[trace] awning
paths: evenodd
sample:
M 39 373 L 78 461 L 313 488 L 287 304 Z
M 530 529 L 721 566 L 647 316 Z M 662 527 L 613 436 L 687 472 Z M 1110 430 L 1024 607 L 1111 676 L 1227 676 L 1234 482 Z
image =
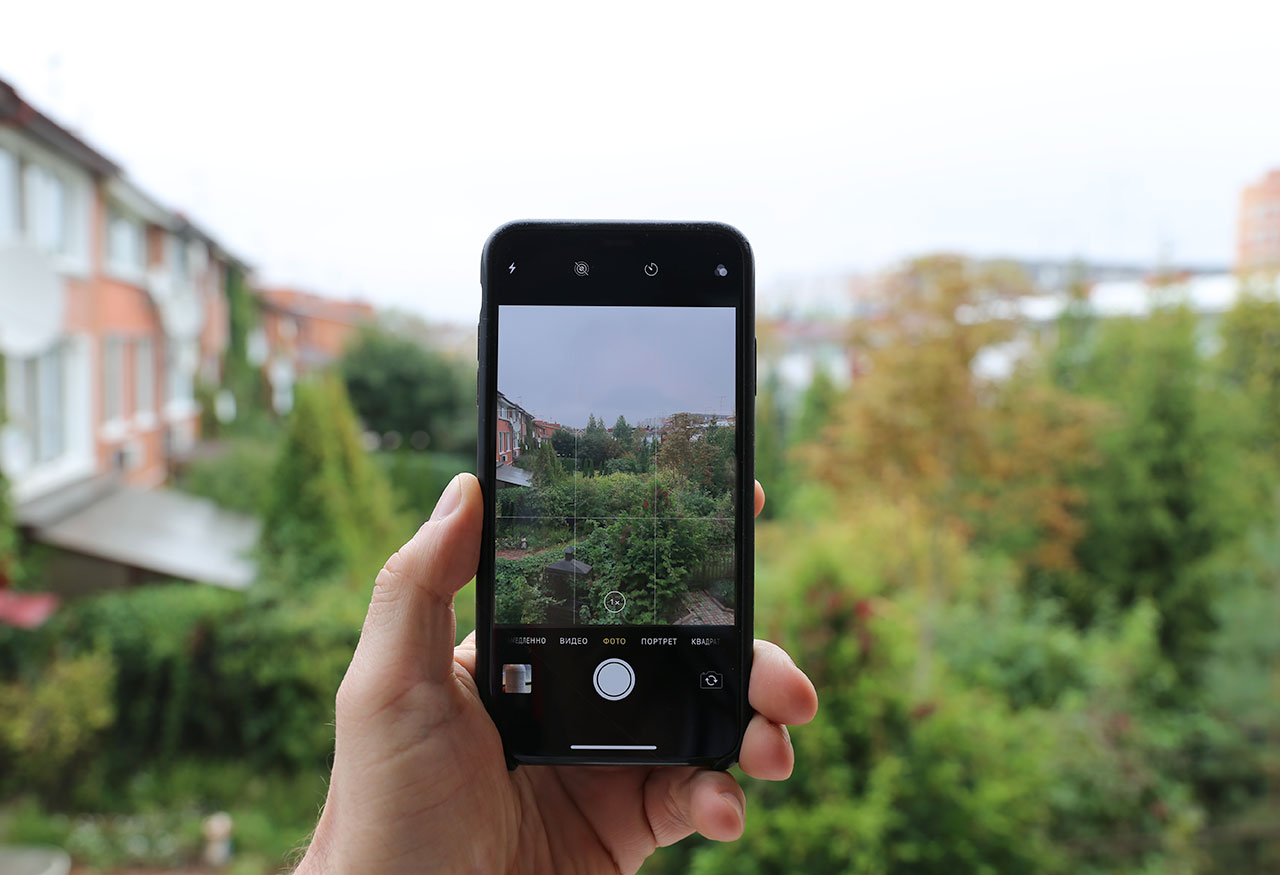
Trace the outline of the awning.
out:
M 533 483 L 533 477 L 531 472 L 511 465 L 504 465 L 497 466 L 495 478 L 499 487 L 508 486 L 531 487 Z
M 209 500 L 168 489 L 143 490 L 97 481 L 94 488 L 79 488 L 77 501 L 64 496 L 51 496 L 17 508 L 18 520 L 38 542 L 159 575 L 237 589 L 247 588 L 256 576 L 256 565 L 249 555 L 258 542 L 261 526 L 257 518 L 225 510 Z

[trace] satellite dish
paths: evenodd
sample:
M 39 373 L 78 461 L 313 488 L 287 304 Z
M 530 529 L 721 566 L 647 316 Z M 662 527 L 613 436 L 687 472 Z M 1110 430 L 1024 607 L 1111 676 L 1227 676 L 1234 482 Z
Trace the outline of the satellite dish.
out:
M 66 304 L 63 283 L 49 256 L 28 245 L 0 245 L 0 354 L 16 357 L 30 357 L 48 349 L 62 333 Z

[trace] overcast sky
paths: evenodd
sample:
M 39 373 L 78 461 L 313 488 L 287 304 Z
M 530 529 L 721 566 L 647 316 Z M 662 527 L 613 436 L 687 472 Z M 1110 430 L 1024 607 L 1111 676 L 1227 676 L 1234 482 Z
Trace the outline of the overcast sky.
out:
M 611 428 L 620 414 L 632 425 L 680 412 L 731 414 L 734 410 L 735 316 L 734 308 L 672 307 L 584 307 L 502 306 L 499 313 L 498 389 L 537 418 L 572 427 L 585 427 L 592 413 Z
M 1280 76 L 1277 65 L 1280 5 L 1273 2 L 847 3 L 451 4 L 224 2 L 198 4 L 8 0 L 0 29 L 0 73 L 31 100 L 88 137 L 162 200 L 185 210 L 259 269 L 264 279 L 411 308 L 438 319 L 475 320 L 480 246 L 493 226 L 518 217 L 717 219 L 738 225 L 754 243 L 762 291 L 794 278 L 881 268 L 907 255 L 945 248 L 979 254 L 1230 263 L 1239 188 L 1280 161 Z

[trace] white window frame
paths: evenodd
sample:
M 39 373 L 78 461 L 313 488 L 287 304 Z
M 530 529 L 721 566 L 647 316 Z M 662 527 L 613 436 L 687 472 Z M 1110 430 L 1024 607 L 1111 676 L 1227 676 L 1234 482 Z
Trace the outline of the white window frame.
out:
M 133 363 L 134 413 L 135 422 L 141 427 L 148 428 L 154 426 L 156 419 L 155 345 L 150 337 L 140 337 L 133 342 Z
M 177 283 L 186 283 L 190 281 L 190 261 L 186 243 L 182 238 L 169 233 L 166 237 L 166 246 L 165 259 L 169 272 Z
M 105 234 L 106 268 L 116 278 L 135 284 L 141 283 L 145 277 L 146 259 L 146 228 L 143 222 L 111 203 L 107 209 Z
M 19 162 L 17 153 L 0 144 L 0 243 L 7 243 L 17 240 L 21 233 L 20 197 L 21 183 L 19 172 Z
M 23 175 L 24 189 L 25 225 L 28 239 L 44 251 L 53 256 L 67 256 L 71 253 L 70 196 L 67 183 L 58 173 L 40 163 L 27 163 Z
M 165 374 L 165 402 L 164 413 L 167 421 L 173 421 L 194 415 L 197 410 L 194 398 L 194 370 L 188 367 L 190 350 L 184 349 L 181 341 L 177 341 L 172 338 L 166 338 L 164 362 Z
M 7 426 L 15 429 L 23 445 L 23 468 L 46 466 L 56 462 L 67 454 L 70 443 L 67 410 L 67 366 L 65 344 L 59 343 L 42 353 L 28 358 L 11 357 L 6 362 L 8 388 L 6 396 L 10 421 Z
M 102 423 L 104 431 L 122 434 L 125 416 L 125 339 L 116 335 L 110 335 L 103 339 L 102 354 L 101 388 L 102 394 Z
M 19 131 L 0 126 L 0 149 L 17 159 L 16 177 L 19 195 L 15 206 L 16 234 L 13 239 L 27 241 L 38 247 L 42 239 L 57 245 L 40 247 L 50 252 L 55 268 L 65 275 L 84 277 L 90 275 L 90 216 L 93 210 L 94 182 L 88 171 L 40 145 Z M 48 213 L 51 185 L 60 188 L 53 214 Z

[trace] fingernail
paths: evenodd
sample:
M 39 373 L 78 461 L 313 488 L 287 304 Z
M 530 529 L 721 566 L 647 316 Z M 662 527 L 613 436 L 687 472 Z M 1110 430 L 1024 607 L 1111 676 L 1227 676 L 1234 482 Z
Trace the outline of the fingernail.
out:
M 440 497 L 430 517 L 431 521 L 441 520 L 452 514 L 462 502 L 460 476 L 456 475 L 445 488 Z
M 730 803 L 741 819 L 745 820 L 745 813 L 743 801 L 735 794 L 726 791 L 719 794 Z

